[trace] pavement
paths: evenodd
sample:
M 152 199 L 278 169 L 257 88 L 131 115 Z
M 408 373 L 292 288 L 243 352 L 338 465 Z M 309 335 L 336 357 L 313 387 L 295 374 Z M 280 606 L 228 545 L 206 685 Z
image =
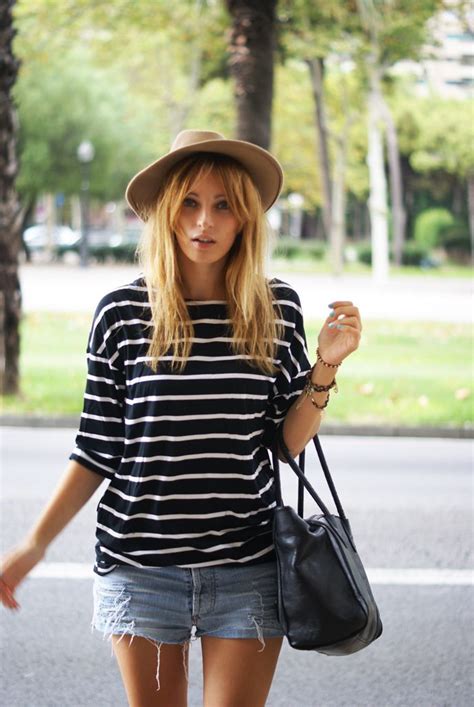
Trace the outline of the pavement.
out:
M 327 316 L 328 304 L 336 300 L 350 300 L 358 307 L 363 320 L 396 321 L 434 321 L 465 324 L 473 322 L 474 279 L 444 278 L 420 275 L 411 277 L 391 276 L 386 284 L 380 285 L 373 281 L 371 276 L 349 275 L 334 276 L 326 274 L 291 273 L 270 269 L 271 274 L 291 284 L 300 295 L 305 319 L 323 319 Z M 132 265 L 91 265 L 86 268 L 60 263 L 54 264 L 26 263 L 19 267 L 24 311 L 86 312 L 92 315 L 101 297 L 114 288 L 129 283 L 140 275 L 140 267 Z M 322 421 L 321 434 L 333 435 L 474 438 L 474 428 L 472 424 L 465 427 L 420 427 L 365 425 L 351 426 Z M 0 415 L 0 425 L 8 426 L 55 427 L 78 427 L 78 417 L 53 417 Z
M 472 448 L 468 440 L 387 439 L 366 437 L 341 436 L 322 439 L 323 454 L 350 522 L 360 556 L 367 571 L 384 625 L 382 637 L 365 650 L 350 656 L 333 658 L 310 651 L 295 651 L 285 640 L 266 707 L 473 707 L 474 593 L 472 526 Z M 45 559 L 18 589 L 19 612 L 0 611 L 1 703 L 9 707 L 128 707 L 118 668 L 110 646 L 99 633 L 88 630 L 92 615 L 94 532 L 97 506 L 107 486 L 106 481 L 49 547 Z M 71 429 L 0 429 L 0 544 L 9 549 L 25 535 L 58 484 L 74 442 Z M 190 661 L 189 707 L 202 707 L 202 645 L 200 639 L 191 642 Z M 305 473 L 330 508 L 334 507 L 314 448 L 308 450 Z M 296 507 L 297 481 L 289 466 L 281 465 L 282 494 L 286 504 Z M 317 512 L 313 499 L 305 493 L 305 518 Z

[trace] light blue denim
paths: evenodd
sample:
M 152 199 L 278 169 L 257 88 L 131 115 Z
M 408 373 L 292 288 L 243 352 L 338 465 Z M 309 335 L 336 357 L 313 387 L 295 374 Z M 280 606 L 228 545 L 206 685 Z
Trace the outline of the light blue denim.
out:
M 149 568 L 138 568 L 122 564 L 105 576 L 94 575 L 94 614 L 91 627 L 103 633 L 104 638 L 119 634 L 144 637 L 156 643 L 185 644 L 202 636 L 211 636 L 227 638 L 258 638 L 265 649 L 264 637 L 285 636 L 277 615 L 277 586 L 276 560 L 254 565 L 222 565 L 200 568 L 181 568 L 176 566 Z

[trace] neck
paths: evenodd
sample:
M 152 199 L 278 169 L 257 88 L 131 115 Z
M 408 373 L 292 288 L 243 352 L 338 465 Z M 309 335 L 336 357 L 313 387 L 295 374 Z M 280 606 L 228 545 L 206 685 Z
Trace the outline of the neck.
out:
M 214 263 L 208 265 L 192 263 L 188 260 L 184 261 L 180 259 L 180 270 L 183 287 L 183 292 L 185 299 L 200 300 L 226 299 L 225 276 L 225 269 L 224 264 Z

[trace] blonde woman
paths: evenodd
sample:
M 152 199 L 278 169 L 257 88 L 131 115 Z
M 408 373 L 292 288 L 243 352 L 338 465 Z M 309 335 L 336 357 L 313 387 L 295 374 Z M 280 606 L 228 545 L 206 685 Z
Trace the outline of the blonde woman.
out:
M 338 365 L 359 346 L 361 325 L 358 309 L 351 302 L 335 301 L 319 335 L 317 363 L 309 362 L 299 297 L 289 284 L 265 276 L 264 265 L 267 247 L 264 213 L 276 201 L 282 186 L 282 168 L 271 154 L 255 145 L 206 131 L 180 132 L 168 153 L 133 177 L 126 191 L 128 203 L 146 224 L 139 248 L 141 277 L 105 295 L 97 307 L 88 342 L 88 375 L 80 426 L 66 472 L 49 503 L 26 538 L 3 559 L 0 592 L 4 606 L 18 608 L 15 589 L 44 554 L 48 546 L 105 480 L 105 489 L 98 506 L 93 626 L 111 641 L 131 706 L 186 706 L 189 640 L 201 639 L 205 707 L 257 707 L 266 703 L 284 635 L 277 616 L 277 583 L 271 524 L 275 500 L 269 452 L 280 424 L 288 447 L 295 457 L 318 431 Z

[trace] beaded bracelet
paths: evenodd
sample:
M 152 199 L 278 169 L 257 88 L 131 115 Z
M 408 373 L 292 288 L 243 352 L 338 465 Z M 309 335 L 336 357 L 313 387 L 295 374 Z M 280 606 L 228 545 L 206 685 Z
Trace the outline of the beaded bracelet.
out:
M 311 380 L 311 376 L 312 370 L 306 375 L 306 382 L 302 392 L 309 398 L 314 407 L 318 408 L 319 410 L 323 410 L 327 406 L 330 397 L 329 392 L 333 387 L 336 394 L 338 390 L 336 379 L 333 380 L 330 384 L 326 385 L 322 385 L 316 384 Z M 322 406 L 318 405 L 311 395 L 315 392 L 328 392 L 328 396 L 325 402 Z M 301 405 L 301 402 L 297 407 L 298 410 Z
M 325 367 L 332 368 L 337 368 L 341 365 L 342 361 L 338 364 L 330 364 L 328 363 L 323 360 L 320 354 L 319 348 L 318 346 L 316 353 L 318 362 L 322 363 Z

